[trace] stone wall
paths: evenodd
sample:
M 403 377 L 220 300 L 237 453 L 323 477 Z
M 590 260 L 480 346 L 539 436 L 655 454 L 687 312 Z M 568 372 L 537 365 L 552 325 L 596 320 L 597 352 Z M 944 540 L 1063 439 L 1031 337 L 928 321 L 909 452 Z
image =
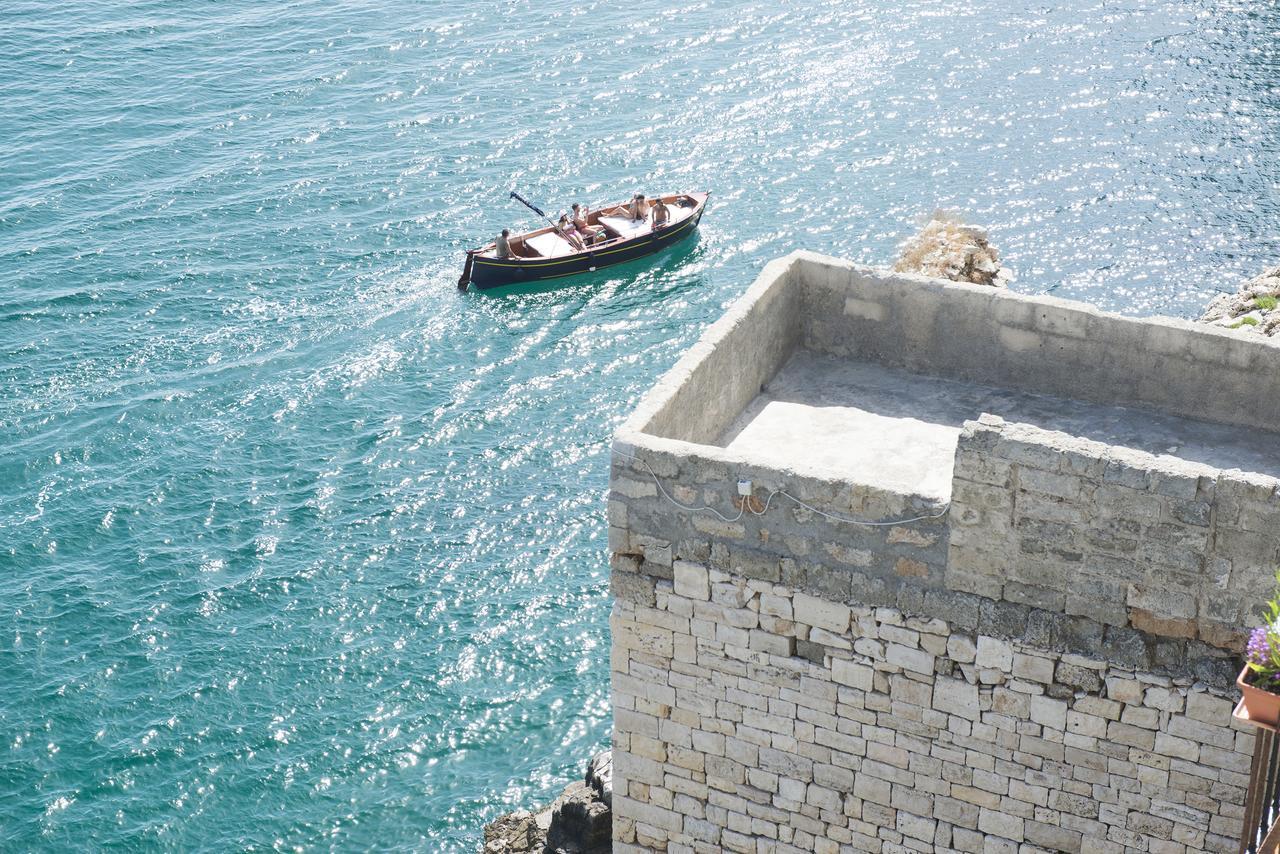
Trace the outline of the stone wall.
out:
M 1203 324 L 1171 318 L 1130 318 L 1103 312 L 1087 304 L 905 274 L 894 274 L 810 253 L 795 253 L 796 274 L 804 289 L 802 304 L 803 345 L 813 350 L 945 376 L 1099 403 L 1139 406 L 1183 416 L 1274 431 L 1280 428 L 1280 396 L 1261 393 L 1258 382 L 1280 361 L 1280 344 L 1262 336 L 1242 336 Z
M 1259 428 L 1261 469 L 1273 471 L 1280 396 L 1258 391 L 1280 371 L 1280 347 L 1172 321 L 1126 319 L 1070 303 L 875 271 L 799 252 L 774 264 L 643 401 L 615 438 L 608 517 L 613 566 L 614 840 L 618 851 L 1235 851 L 1253 739 L 1231 719 L 1241 629 L 1280 562 L 1280 480 L 986 418 L 965 423 L 954 458 L 950 502 L 768 465 L 714 443 L 796 347 L 956 378 Z M 739 478 L 751 479 L 750 498 L 737 497 Z
M 939 513 L 939 505 L 870 486 L 752 469 L 717 454 L 717 449 L 685 455 L 651 451 L 615 441 L 613 474 L 608 509 L 610 550 L 616 555 L 640 558 L 643 574 L 670 581 L 675 558 L 705 562 L 726 570 L 731 561 L 745 576 L 789 584 L 810 594 L 844 601 L 854 596 L 865 603 L 891 605 L 917 610 L 924 607 L 926 593 L 943 588 L 948 546 L 946 518 L 927 519 L 903 526 L 870 527 L 846 526 L 810 511 L 779 494 L 766 509 L 757 498 L 754 511 L 736 510 L 732 502 L 738 478 L 749 473 L 758 496 L 783 488 L 803 502 L 834 513 L 857 514 L 865 518 L 892 519 Z M 713 506 L 734 521 L 727 521 L 707 511 L 690 512 L 675 505 L 671 499 L 687 506 Z M 619 590 L 632 583 L 628 573 L 615 567 L 613 582 Z
M 745 510 L 733 522 L 672 505 L 731 507 L 727 492 L 738 464 L 708 455 L 677 455 L 616 443 L 610 513 L 614 595 L 612 664 L 615 725 L 615 851 L 837 851 L 958 850 L 1177 851 L 1234 849 L 1247 775 L 1252 734 L 1233 728 L 1230 715 L 1235 659 L 1200 639 L 1162 635 L 1070 612 L 1056 600 L 1017 601 L 1017 579 L 979 591 L 952 588 L 963 574 L 952 535 L 965 511 L 896 526 L 862 527 L 833 522 L 786 498 Z M 901 518 L 931 509 L 873 488 L 787 476 L 787 491 L 810 506 L 869 519 Z M 972 423 L 967 448 L 976 458 L 957 466 L 978 487 L 1002 462 L 979 465 L 978 450 L 1003 428 Z M 957 479 L 957 496 L 975 508 L 983 501 Z M 762 492 L 778 488 L 764 473 L 755 485 Z M 1070 589 L 1094 599 L 1084 580 Z
M 800 341 L 802 297 L 797 265 L 789 257 L 770 262 L 745 296 L 716 321 L 664 379 L 665 395 L 647 395 L 630 420 L 644 424 L 650 433 L 696 442 L 713 442 L 729 422 L 752 400 L 764 383 L 775 374 Z
M 1061 851 L 1084 852 L 1236 850 L 1253 736 L 1230 727 L 1230 701 L 1185 677 L 1169 678 L 1005 638 L 939 619 L 907 616 L 897 609 L 853 606 L 806 594 L 789 585 L 748 577 L 730 560 L 729 572 L 678 559 L 669 581 L 642 575 L 615 604 L 612 618 L 615 727 L 614 852 Z M 972 622 L 989 620 L 981 605 Z
M 1116 447 L 985 416 L 962 433 L 955 459 L 946 587 L 1087 618 L 1106 629 L 1108 659 L 1134 666 L 1175 662 L 1187 648 L 1168 639 L 1191 639 L 1237 651 L 1245 645 L 1242 627 L 1257 616 L 1260 594 L 1270 591 L 1280 559 L 1280 499 L 1274 479 Z M 1148 650 L 1139 632 L 1162 638 Z M 1204 660 L 1193 643 L 1193 660 Z

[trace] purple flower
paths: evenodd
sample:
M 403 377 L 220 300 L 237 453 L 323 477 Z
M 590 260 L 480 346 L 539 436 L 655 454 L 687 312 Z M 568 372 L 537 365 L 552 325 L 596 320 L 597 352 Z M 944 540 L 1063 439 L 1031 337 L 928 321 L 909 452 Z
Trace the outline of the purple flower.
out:
M 1246 658 L 1249 663 L 1262 667 L 1266 667 L 1272 659 L 1272 649 L 1270 637 L 1270 627 L 1264 626 L 1253 629 L 1246 647 Z

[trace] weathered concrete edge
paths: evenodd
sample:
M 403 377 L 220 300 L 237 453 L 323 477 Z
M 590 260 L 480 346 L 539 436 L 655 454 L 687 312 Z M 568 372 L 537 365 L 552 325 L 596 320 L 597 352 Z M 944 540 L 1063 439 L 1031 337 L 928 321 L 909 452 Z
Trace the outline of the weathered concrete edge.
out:
M 722 447 L 657 436 L 624 428 L 616 431 L 611 448 L 613 470 L 624 469 L 643 479 L 656 478 L 660 481 L 677 477 L 682 463 L 715 464 L 732 468 L 738 477 L 751 479 L 756 497 L 783 490 L 794 490 L 799 482 L 831 490 L 853 487 L 864 490 L 886 503 L 900 506 L 906 511 L 927 513 L 941 510 L 948 503 L 933 496 L 887 489 L 881 485 L 843 475 L 833 476 L 818 467 L 779 467 L 768 465 L 748 455 Z M 733 488 L 733 481 L 725 482 L 726 488 Z
M 762 384 L 768 381 L 788 358 L 800 336 L 800 290 L 789 286 L 795 281 L 799 252 L 769 262 L 743 296 L 734 301 L 722 317 L 709 326 L 680 360 L 645 394 L 630 417 L 619 427 L 618 434 L 624 437 L 638 433 L 672 436 L 681 435 L 709 442 L 752 400 Z M 701 412 L 703 416 L 677 425 L 680 407 Z M 729 382 L 712 389 L 717 375 Z M 709 409 L 718 414 L 706 418 Z M 735 369 L 726 376 L 726 368 Z
M 1024 295 L 987 287 L 895 273 L 806 253 L 798 270 L 804 301 L 804 346 L 812 350 L 947 377 L 1097 403 L 1144 408 L 1190 418 L 1275 432 L 1280 421 L 1280 401 L 1258 395 L 1259 378 L 1280 372 L 1280 341 L 1258 337 L 1247 338 L 1190 321 L 1168 318 L 1134 318 L 1102 311 L 1092 305 L 1046 296 Z
M 1184 478 L 1202 477 L 1224 481 L 1270 494 L 1280 490 L 1280 478 L 1257 472 L 1249 472 L 1235 468 L 1225 469 L 1167 454 L 1159 454 L 1128 447 L 1113 445 L 1059 431 L 1054 431 L 1022 422 L 1011 421 L 985 413 L 976 419 L 964 422 L 963 433 L 968 438 L 995 428 L 1002 439 L 1032 445 L 1039 445 L 1048 450 L 1074 458 L 1083 463 L 1091 461 L 1104 464 L 1112 464 L 1158 476 Z

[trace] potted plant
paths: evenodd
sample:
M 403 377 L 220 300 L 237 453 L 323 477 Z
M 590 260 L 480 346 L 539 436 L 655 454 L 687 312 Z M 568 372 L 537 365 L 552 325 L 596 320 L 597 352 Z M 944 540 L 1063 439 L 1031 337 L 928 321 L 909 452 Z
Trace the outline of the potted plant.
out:
M 1277 575 L 1277 590 L 1265 607 L 1265 624 L 1253 629 L 1246 647 L 1245 665 L 1237 679 L 1237 684 L 1242 694 L 1238 717 L 1256 724 L 1274 727 L 1280 724 L 1280 574 Z

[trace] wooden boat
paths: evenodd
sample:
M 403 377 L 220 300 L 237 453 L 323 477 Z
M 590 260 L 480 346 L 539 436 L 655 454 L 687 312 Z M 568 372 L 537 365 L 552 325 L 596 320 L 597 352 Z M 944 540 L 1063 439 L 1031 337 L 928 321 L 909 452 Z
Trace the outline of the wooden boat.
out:
M 496 243 L 468 251 L 466 265 L 458 287 L 465 288 L 468 283 L 481 290 L 542 281 L 586 273 L 629 261 L 663 250 L 693 233 L 696 229 L 710 193 L 694 192 L 660 196 L 670 212 L 669 222 L 654 230 L 651 211 L 643 220 L 632 220 L 625 210 L 627 203 L 604 206 L 589 213 L 588 224 L 601 229 L 596 240 L 579 249 L 555 228 L 549 226 L 508 238 L 513 257 L 498 258 Z

